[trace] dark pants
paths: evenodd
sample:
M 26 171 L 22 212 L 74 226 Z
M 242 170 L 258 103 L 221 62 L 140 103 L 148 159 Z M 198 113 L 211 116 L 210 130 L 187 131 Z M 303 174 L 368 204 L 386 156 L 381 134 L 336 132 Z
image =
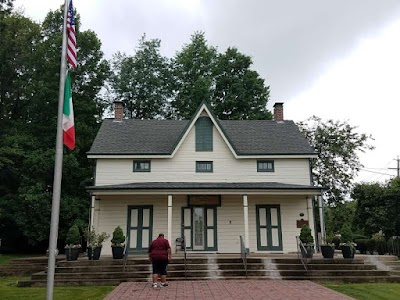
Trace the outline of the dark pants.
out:
M 154 261 L 152 262 L 153 274 L 166 275 L 167 275 L 167 270 L 168 260 L 160 260 L 158 261 Z

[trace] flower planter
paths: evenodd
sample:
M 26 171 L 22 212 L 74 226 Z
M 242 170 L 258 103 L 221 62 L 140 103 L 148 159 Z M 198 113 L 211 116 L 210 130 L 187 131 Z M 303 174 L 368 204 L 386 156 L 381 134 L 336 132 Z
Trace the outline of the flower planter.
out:
M 102 247 L 98 247 L 92 248 L 93 247 L 88 247 L 87 249 L 88 259 L 91 260 L 99 260 L 101 252 Z
M 65 252 L 66 255 L 67 261 L 75 261 L 77 260 L 81 249 L 79 248 L 67 248 L 66 247 Z
M 301 252 L 303 258 L 312 258 L 313 256 L 314 251 L 314 247 L 312 246 L 305 246 L 305 250 L 304 248 L 300 246 Z
M 124 258 L 124 247 L 122 246 L 112 246 L 112 254 L 114 259 L 120 259 Z
M 343 258 L 352 258 L 350 259 L 354 258 L 355 250 L 354 246 L 344 245 L 341 246 Z
M 328 258 L 332 259 L 334 256 L 334 250 L 335 250 L 334 246 L 325 245 L 321 245 L 321 252 L 324 258 Z

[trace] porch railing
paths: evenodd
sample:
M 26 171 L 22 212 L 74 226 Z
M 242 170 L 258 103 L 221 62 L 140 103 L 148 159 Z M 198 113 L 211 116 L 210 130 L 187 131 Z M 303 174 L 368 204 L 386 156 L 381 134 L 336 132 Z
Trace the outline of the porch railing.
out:
M 129 252 L 128 250 L 129 240 L 129 236 L 125 244 L 124 253 L 124 267 L 123 271 L 125 272 L 126 266 L 127 261 L 128 263 L 128 256 Z
M 307 250 L 302 242 L 299 237 L 300 236 L 296 236 L 297 251 L 299 259 L 300 259 L 303 266 L 306 271 L 307 274 L 308 272 L 308 261 L 306 256 L 307 252 Z
M 183 248 L 184 254 L 184 267 L 185 275 L 185 279 L 187 279 L 187 257 L 186 244 L 186 240 L 184 235 L 183 238 L 181 248 Z
M 247 277 L 247 251 L 244 243 L 243 240 L 242 236 L 239 236 L 240 238 L 241 257 L 243 262 L 245 273 L 246 279 Z

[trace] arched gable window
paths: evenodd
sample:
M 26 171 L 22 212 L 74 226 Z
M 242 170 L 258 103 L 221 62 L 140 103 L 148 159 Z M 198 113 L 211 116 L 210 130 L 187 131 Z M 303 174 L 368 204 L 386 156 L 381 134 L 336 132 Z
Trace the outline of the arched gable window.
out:
M 196 132 L 196 151 L 213 151 L 213 124 L 210 118 L 208 117 L 199 117 L 195 125 L 196 129 L 195 134 Z

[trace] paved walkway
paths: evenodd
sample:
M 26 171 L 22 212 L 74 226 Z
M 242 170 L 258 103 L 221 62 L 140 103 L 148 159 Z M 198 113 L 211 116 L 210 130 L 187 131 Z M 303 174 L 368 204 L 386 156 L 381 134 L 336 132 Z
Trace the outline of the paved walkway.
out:
M 280 300 L 311 299 L 336 300 L 348 300 L 352 298 L 336 292 L 310 281 L 268 280 L 211 280 L 209 281 L 170 281 L 168 287 L 155 289 L 151 288 L 151 283 L 141 282 L 128 282 L 122 283 L 107 296 L 105 300 L 151 299 L 198 300 L 207 300 L 246 299 Z

